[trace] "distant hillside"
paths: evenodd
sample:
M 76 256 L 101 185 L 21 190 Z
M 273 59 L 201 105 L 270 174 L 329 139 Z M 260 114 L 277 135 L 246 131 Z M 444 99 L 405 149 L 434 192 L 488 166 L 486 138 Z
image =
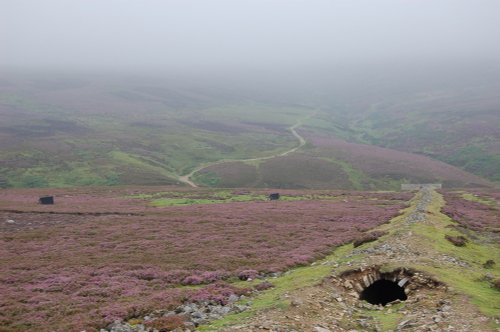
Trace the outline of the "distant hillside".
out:
M 449 163 L 471 173 L 496 181 L 500 181 L 500 94 L 500 83 L 489 85 L 431 91 L 384 96 L 368 96 L 355 101 L 349 106 L 356 111 L 342 113 L 342 117 L 334 111 L 324 118 L 340 137 L 361 143 L 370 144 L 423 155 Z
M 204 165 L 212 165 L 195 173 L 192 179 L 200 185 L 226 187 L 397 189 L 400 183 L 438 181 L 448 186 L 490 186 L 490 182 L 471 173 L 496 181 L 500 175 L 498 117 L 495 111 L 500 99 L 491 90 L 477 89 L 461 95 L 439 93 L 428 95 L 375 98 L 368 96 L 356 103 L 348 104 L 347 99 L 339 100 L 336 107 L 328 108 L 319 104 L 327 102 L 320 98 L 316 107 L 298 102 L 302 96 L 261 94 L 220 86 L 204 89 L 197 86 L 164 80 L 133 77 L 104 77 L 69 75 L 54 76 L 49 79 L 42 75 L 12 75 L 3 75 L 0 87 L 0 187 L 52 187 L 131 184 L 158 185 L 182 184 L 182 177 Z M 298 141 L 289 128 L 300 123 L 299 130 L 306 139 L 307 145 L 285 156 L 270 159 L 298 146 Z M 235 161 L 213 165 L 220 160 Z M 262 159 L 242 162 L 233 160 Z
M 428 157 L 365 144 L 350 143 L 340 139 L 322 136 L 307 131 L 305 136 L 309 142 L 306 149 L 299 153 L 262 162 L 256 165 L 246 164 L 239 162 L 222 164 L 209 167 L 199 172 L 195 179 L 206 185 L 226 187 L 253 187 L 298 188 L 328 188 L 359 189 L 398 189 L 400 184 L 405 182 L 416 183 L 440 182 L 447 187 L 476 187 L 491 186 L 490 182 L 482 178 L 440 161 L 434 160 Z
M 286 128 L 302 116 L 306 110 L 291 106 L 276 106 L 245 102 L 235 104 L 231 95 L 204 94 L 187 88 L 172 87 L 166 82 L 142 79 L 105 79 L 80 77 L 72 78 L 61 77 L 49 80 L 37 77 L 14 76 L 5 78 L 0 88 L 0 165 L 1 177 L 5 179 L 4 186 L 25 187 L 132 184 L 162 185 L 178 183 L 177 178 L 204 162 L 272 154 L 295 146 L 295 141 Z

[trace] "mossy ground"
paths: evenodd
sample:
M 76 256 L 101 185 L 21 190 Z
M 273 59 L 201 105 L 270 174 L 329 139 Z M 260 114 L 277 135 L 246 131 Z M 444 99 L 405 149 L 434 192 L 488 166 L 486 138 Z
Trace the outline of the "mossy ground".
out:
M 466 297 L 473 306 L 483 314 L 489 317 L 494 317 L 500 315 L 500 304 L 498 290 L 494 289 L 488 279 L 500 276 L 500 264 L 496 264 L 493 268 L 484 268 L 483 263 L 490 259 L 500 258 L 500 251 L 498 246 L 481 240 L 481 234 L 476 234 L 475 240 L 470 240 L 465 247 L 457 247 L 445 239 L 445 235 L 462 235 L 458 229 L 447 227 L 455 223 L 440 211 L 445 202 L 443 197 L 434 191 L 432 201 L 428 207 L 426 222 L 412 224 L 408 227 L 412 233 L 412 240 L 424 246 L 436 255 L 446 255 L 468 264 L 468 268 L 447 264 L 443 264 L 424 257 L 418 263 L 405 266 L 427 273 L 448 286 L 452 294 Z M 309 266 L 301 267 L 290 271 L 281 277 L 270 280 L 276 287 L 260 293 L 252 299 L 252 308 L 242 313 L 228 315 L 222 319 L 200 328 L 201 331 L 214 331 L 224 327 L 242 323 L 261 312 L 276 308 L 286 309 L 290 304 L 284 294 L 292 293 L 299 289 L 313 286 L 333 273 L 337 274 L 348 267 L 342 266 L 348 259 L 353 265 L 365 258 L 361 255 L 352 255 L 353 244 L 347 244 L 337 248 L 327 257 Z M 405 318 L 397 309 L 395 305 L 392 310 L 377 310 L 361 309 L 360 316 L 373 317 L 384 332 L 393 329 Z M 411 201 L 410 206 L 388 224 L 383 225 L 378 228 L 390 233 L 382 237 L 377 242 L 365 244 L 360 248 L 372 246 L 381 241 L 386 241 L 399 232 L 398 227 L 415 208 L 422 194 L 418 193 Z M 261 280 L 249 282 L 237 282 L 237 286 L 248 287 Z M 389 264 L 382 268 L 389 269 L 397 266 Z
M 434 193 L 434 199 L 429 208 L 431 223 L 427 224 L 414 224 L 413 229 L 417 235 L 434 248 L 438 252 L 454 257 L 468 264 L 468 268 L 458 267 L 452 267 L 441 265 L 433 265 L 419 266 L 419 268 L 432 274 L 461 293 L 466 294 L 482 313 L 489 316 L 500 315 L 500 307 L 499 292 L 493 288 L 491 284 L 487 281 L 488 275 L 494 278 L 500 276 L 500 264 L 496 264 L 491 268 L 486 268 L 482 265 L 488 260 L 493 259 L 497 261 L 500 256 L 500 249 L 497 244 L 488 243 L 481 234 L 475 233 L 476 239 L 469 239 L 469 241 L 464 247 L 457 247 L 445 239 L 445 235 L 464 235 L 458 230 L 447 226 L 455 224 L 450 218 L 440 212 L 441 207 L 445 204 L 443 197 L 439 193 Z

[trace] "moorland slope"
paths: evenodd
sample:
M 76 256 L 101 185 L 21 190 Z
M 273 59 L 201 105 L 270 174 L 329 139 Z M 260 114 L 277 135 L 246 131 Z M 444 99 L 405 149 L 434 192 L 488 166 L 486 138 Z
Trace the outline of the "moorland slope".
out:
M 188 183 L 215 187 L 337 188 L 354 189 L 395 189 L 403 182 L 442 182 L 449 186 L 491 186 L 490 180 L 498 180 L 498 119 L 494 110 L 499 101 L 490 90 L 477 88 L 458 96 L 455 92 L 427 95 L 406 94 L 397 98 L 390 94 L 384 97 L 367 96 L 356 103 L 345 97 L 333 103 L 321 97 L 314 102 L 300 103 L 303 93 L 293 97 L 280 95 L 274 97 L 220 85 L 202 89 L 196 86 L 157 78 L 64 74 L 54 75 L 7 73 L 1 77 L 0 91 L 0 187 L 57 187 L 118 184 L 163 185 Z

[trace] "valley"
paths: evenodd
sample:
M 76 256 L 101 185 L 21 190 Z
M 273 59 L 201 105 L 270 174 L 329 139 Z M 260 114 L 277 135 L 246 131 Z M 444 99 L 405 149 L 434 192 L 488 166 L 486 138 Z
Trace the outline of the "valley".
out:
M 308 101 L 307 90 L 292 95 L 270 95 L 245 89 L 237 90 L 220 81 L 213 89 L 200 89 L 196 85 L 171 81 L 164 78 L 78 75 L 60 74 L 46 80 L 43 75 L 11 73 L 6 72 L 0 87 L 0 187 L 65 187 L 91 185 L 170 185 L 179 184 L 214 187 L 259 187 L 324 189 L 331 188 L 364 190 L 369 189 L 394 190 L 402 183 L 417 182 L 441 182 L 450 187 L 491 187 L 497 181 L 498 167 L 498 117 L 493 116 L 497 101 L 492 93 L 493 83 L 485 88 L 473 88 L 462 96 L 455 89 L 439 94 L 407 93 L 403 95 L 368 96 L 364 99 L 378 102 L 367 104 L 348 94 Z M 474 121 L 462 121 L 470 114 L 474 114 Z

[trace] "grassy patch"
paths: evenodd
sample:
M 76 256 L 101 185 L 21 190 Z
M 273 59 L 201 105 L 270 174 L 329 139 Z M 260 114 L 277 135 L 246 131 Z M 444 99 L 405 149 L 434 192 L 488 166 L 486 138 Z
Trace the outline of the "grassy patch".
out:
M 184 205 L 207 204 L 215 204 L 235 202 L 265 201 L 269 200 L 266 195 L 235 195 L 230 197 L 225 198 L 215 197 L 210 198 L 210 195 L 206 198 L 189 198 L 191 197 L 177 198 L 174 197 L 170 198 L 161 198 L 153 199 L 149 204 L 155 207 L 175 206 Z M 304 197 L 290 196 L 282 196 L 279 200 L 286 201 L 295 201 L 308 199 Z
M 150 205 L 156 207 L 172 206 L 183 205 L 204 204 L 218 203 L 216 201 L 208 199 L 201 199 L 179 198 L 159 198 L 161 199 L 156 199 L 150 202 Z
M 461 196 L 465 199 L 471 201 L 481 203 L 490 206 L 494 207 L 498 207 L 498 206 L 495 200 L 489 198 L 483 197 L 469 193 L 463 193 Z
M 418 268 L 431 274 L 438 277 L 443 282 L 452 287 L 454 290 L 467 295 L 473 304 L 484 314 L 491 317 L 499 314 L 500 310 L 500 303 L 498 299 L 498 291 L 493 288 L 490 283 L 483 279 L 486 273 L 486 271 L 472 269 L 468 269 L 466 274 L 463 268 L 445 268 L 433 266 L 419 266 Z
M 438 277 L 438 279 L 470 297 L 472 303 L 476 305 L 480 311 L 487 315 L 491 316 L 498 315 L 500 308 L 500 304 L 498 300 L 498 292 L 483 278 L 488 274 L 498 277 L 500 274 L 500 267 L 497 263 L 493 269 L 485 269 L 482 265 L 486 260 L 498 257 L 500 257 L 500 250 L 497 246 L 486 243 L 486 241 L 480 241 L 481 235 L 477 235 L 480 240 L 470 240 L 465 247 L 456 247 L 445 239 L 445 235 L 461 235 L 461 233 L 455 229 L 445 227 L 453 223 L 450 218 L 440 212 L 440 208 L 444 203 L 443 197 L 435 192 L 434 200 L 430 206 L 431 218 L 435 221 L 431 224 L 416 224 L 412 227 L 416 234 L 425 238 L 425 242 L 432 246 L 437 251 L 454 257 L 471 265 L 464 274 L 464 267 L 452 267 L 439 264 L 431 264 L 418 267 Z
M 212 189 L 208 191 L 175 192 L 171 191 L 165 192 L 141 193 L 125 196 L 127 198 L 133 198 L 147 200 L 149 205 L 157 207 L 186 205 L 203 204 L 211 204 L 237 202 L 247 202 L 268 201 L 268 196 L 260 192 L 256 192 L 236 193 L 231 190 L 217 189 Z M 275 203 L 278 204 L 282 201 L 288 202 L 291 201 L 316 200 L 328 200 L 337 201 L 342 197 L 329 194 L 313 193 L 315 194 L 291 195 L 281 194 L 280 200 Z
M 221 179 L 218 175 L 213 172 L 199 172 L 195 173 L 192 179 L 198 184 L 200 184 L 204 186 L 213 187 L 217 186 L 220 183 Z

